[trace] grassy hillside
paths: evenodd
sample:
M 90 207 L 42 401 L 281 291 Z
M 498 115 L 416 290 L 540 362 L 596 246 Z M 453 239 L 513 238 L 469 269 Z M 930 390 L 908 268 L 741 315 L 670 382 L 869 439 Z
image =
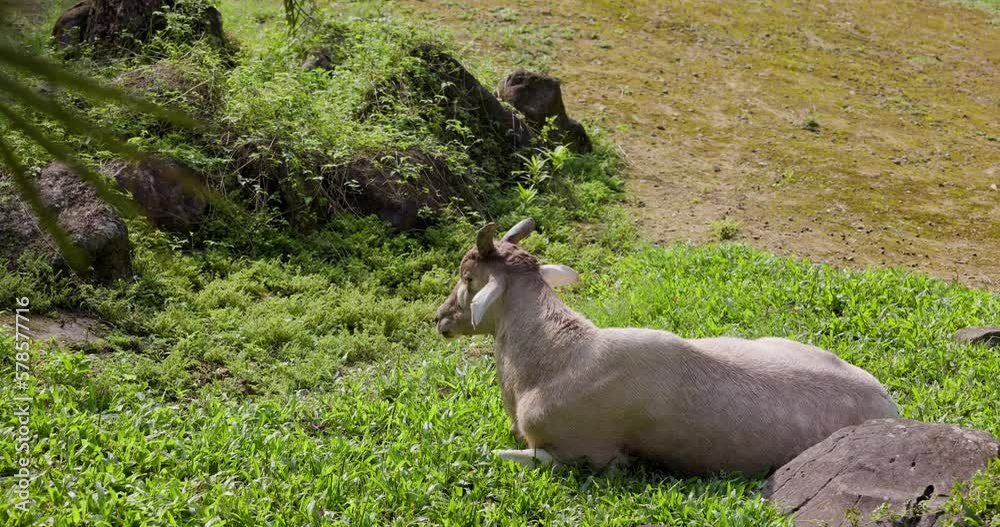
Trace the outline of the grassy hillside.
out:
M 638 465 L 618 474 L 525 470 L 492 458 L 491 450 L 516 446 L 503 410 L 488 338 L 443 341 L 435 332 L 432 315 L 455 281 L 458 261 L 486 216 L 506 226 L 530 214 L 541 228 L 523 243 L 545 262 L 569 264 L 584 274 L 583 283 L 562 293 L 566 301 L 601 325 L 640 325 L 688 335 L 786 336 L 828 348 L 885 382 L 906 417 L 972 426 L 1000 435 L 1000 355 L 984 348 L 954 344 L 949 336 L 959 327 L 1000 319 L 1000 298 L 987 292 L 896 270 L 849 271 L 768 254 L 737 244 L 655 246 L 638 236 L 634 219 L 621 207 L 620 162 L 609 139 L 596 127 L 596 152 L 568 160 L 532 193 L 492 182 L 505 160 L 492 167 L 475 162 L 486 139 L 430 112 L 443 103 L 385 93 L 391 103 L 375 118 L 357 117 L 371 89 L 410 67 L 405 51 L 416 42 L 442 38 L 381 12 L 378 4 L 353 5 L 314 35 L 287 36 L 276 3 L 232 1 L 219 6 L 240 50 L 226 57 L 205 44 L 164 37 L 139 55 L 108 63 L 81 63 L 107 79 L 171 65 L 195 80 L 191 92 L 148 90 L 157 101 L 179 103 L 242 138 L 271 138 L 284 145 L 282 162 L 293 176 L 374 152 L 418 146 L 438 153 L 480 189 L 486 204 L 482 212 L 455 205 L 426 230 L 399 234 L 375 218 L 342 214 L 308 232 L 293 228 L 271 195 L 243 191 L 231 162 L 234 142 L 224 135 L 177 129 L 110 107 L 83 107 L 87 114 L 150 151 L 177 156 L 211 176 L 211 184 L 233 202 L 216 208 L 205 226 L 184 236 L 161 233 L 138 219 L 129 220 L 136 279 L 107 285 L 88 284 L 27 261 L 16 271 L 0 271 L 0 308 L 11 309 L 17 297 L 29 296 L 34 314 L 68 310 L 93 314 L 110 328 L 103 341 L 78 348 L 33 343 L 32 459 L 39 476 L 30 485 L 35 504 L 28 513 L 0 507 L 0 525 L 116 525 L 634 525 L 644 523 L 739 526 L 788 524 L 758 493 L 759 479 L 728 477 L 680 480 Z M 326 31 L 347 32 L 342 66 L 332 75 L 300 70 L 301 53 Z M 999 464 L 955 507 L 983 526 L 1000 510 Z M 15 345 L 8 335 L 0 339 L 0 400 L 14 398 Z M 10 503 L 15 457 L 12 433 L 0 434 L 0 495 Z M 458 53 L 488 87 L 503 74 L 488 58 Z M 82 138 L 63 135 L 96 164 L 109 155 Z M 46 154 L 20 140 L 20 152 L 36 166 L 47 161 Z M 17 420 L 5 412 L 0 427 L 9 433 Z

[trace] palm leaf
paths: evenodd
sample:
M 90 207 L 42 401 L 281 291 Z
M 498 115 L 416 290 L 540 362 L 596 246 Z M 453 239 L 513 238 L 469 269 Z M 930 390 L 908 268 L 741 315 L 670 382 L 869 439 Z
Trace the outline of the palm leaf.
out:
M 19 69 L 43 78 L 52 83 L 72 89 L 90 98 L 117 103 L 138 112 L 149 114 L 183 127 L 197 129 L 203 125 L 199 121 L 179 111 L 169 109 L 123 91 L 71 72 L 58 63 L 26 53 L 5 42 L 0 42 L 0 64 Z
M 94 124 L 75 112 L 66 110 L 47 97 L 43 97 L 3 72 L 13 68 L 74 91 L 87 98 L 115 103 L 137 112 L 151 115 L 185 128 L 200 129 L 203 123 L 179 111 L 166 108 L 108 85 L 74 73 L 54 61 L 24 51 L 8 41 L 0 41 L 0 93 L 9 95 L 13 101 L 29 109 L 52 118 L 73 133 L 93 138 L 104 147 L 124 158 L 135 160 L 147 159 L 145 155 L 137 149 L 116 138 L 112 132 Z M 83 162 L 65 145 L 56 141 L 8 104 L 0 102 L 0 115 L 6 118 L 11 128 L 19 131 L 41 146 L 55 158 L 65 163 L 94 188 L 100 198 L 126 215 L 133 216 L 139 211 L 134 202 L 113 189 L 106 180 Z M 18 191 L 29 206 L 41 225 L 53 238 L 63 256 L 76 272 L 84 271 L 87 266 L 86 259 L 59 224 L 54 214 L 45 206 L 41 196 L 14 150 L 0 136 L 0 161 L 8 167 Z M 292 30 L 303 20 L 311 19 L 313 0 L 283 0 L 288 25 Z M 203 185 L 195 185 L 199 191 L 209 194 Z M 190 191 L 192 187 L 190 179 L 183 184 Z M 6 10 L 0 4 L 0 15 Z
M 10 169 L 12 178 L 20 194 L 27 203 L 43 228 L 51 235 L 64 258 L 79 275 L 85 272 L 88 266 L 86 258 L 80 250 L 70 240 L 66 232 L 60 226 L 55 216 L 49 208 L 45 206 L 39 193 L 29 177 L 25 168 L 13 151 L 1 137 L 0 139 L 0 158 L 6 166 Z
M 52 140 L 41 130 L 5 104 L 0 103 L 0 112 L 9 122 L 13 128 L 19 130 L 45 149 L 57 159 L 65 163 L 94 188 L 100 198 L 105 202 L 115 207 L 121 214 L 132 217 L 140 213 L 134 202 L 112 188 L 103 177 L 84 163 L 64 145 Z
M 80 116 L 75 112 L 68 111 L 51 99 L 40 95 L 28 88 L 0 73 L 0 92 L 5 92 L 9 94 L 18 102 L 40 113 L 45 114 L 59 122 L 71 131 L 82 136 L 91 136 L 109 150 L 123 157 L 134 160 L 139 160 L 145 157 L 143 153 L 136 148 L 117 139 L 113 132 L 88 121 Z

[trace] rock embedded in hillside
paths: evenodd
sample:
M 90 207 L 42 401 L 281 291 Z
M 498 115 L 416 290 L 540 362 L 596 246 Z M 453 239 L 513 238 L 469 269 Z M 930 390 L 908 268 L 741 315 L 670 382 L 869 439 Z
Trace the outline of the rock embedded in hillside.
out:
M 560 81 L 553 77 L 520 69 L 510 74 L 504 81 L 499 90 L 500 98 L 509 103 L 522 113 L 536 133 L 541 131 L 552 118 L 554 127 L 549 136 L 550 142 L 568 145 L 575 153 L 588 153 L 592 148 L 591 142 L 583 126 L 568 116 L 562 98 Z
M 281 144 L 271 141 L 251 140 L 235 147 L 231 167 L 237 172 L 240 191 L 258 206 L 266 204 L 276 206 L 284 213 L 286 221 L 296 230 L 307 231 L 343 212 L 361 215 L 376 215 L 400 232 L 427 226 L 434 219 L 429 215 L 454 202 L 479 210 L 482 206 L 471 182 L 465 177 L 450 170 L 445 161 L 418 149 L 377 153 L 360 156 L 347 162 L 336 162 L 330 159 L 315 159 L 310 164 L 314 177 L 304 178 L 289 168 Z
M 221 89 L 213 79 L 200 77 L 197 73 L 186 70 L 170 60 L 165 59 L 149 65 L 140 65 L 117 76 L 113 81 L 116 85 L 139 96 L 150 98 L 155 102 L 162 102 L 171 107 L 208 120 L 222 103 Z
M 505 105 L 453 56 L 433 44 L 425 43 L 412 47 L 401 71 L 396 75 L 372 86 L 354 113 L 355 120 L 365 121 L 373 117 L 393 114 L 398 111 L 397 105 L 408 107 L 429 124 L 433 124 L 430 131 L 441 144 L 459 143 L 464 145 L 465 153 L 475 166 L 474 172 L 491 183 L 510 184 L 515 181 L 514 172 L 523 167 L 516 156 L 522 149 L 537 144 L 537 137 L 525 120 Z
M 126 225 L 119 214 L 99 198 L 94 190 L 66 165 L 56 162 L 44 168 L 34 182 L 44 205 L 54 213 L 59 224 L 88 260 L 90 267 L 84 276 L 101 280 L 110 280 L 131 276 L 131 249 Z M 39 224 L 27 205 L 16 194 L 11 181 L 5 174 L 0 179 L 7 188 L 0 202 L 0 252 L 8 268 L 16 268 L 19 258 L 26 252 L 30 251 L 50 261 L 55 268 L 67 267 L 54 242 Z
M 207 211 L 208 203 L 204 177 L 180 162 L 168 159 L 152 159 L 139 162 L 125 163 L 115 163 L 106 171 L 116 180 L 121 187 L 131 193 L 135 201 L 142 209 L 153 224 L 162 229 L 177 232 L 188 232 L 197 225 Z
M 305 49 L 301 68 L 307 71 L 317 69 L 321 69 L 325 71 L 332 71 L 346 57 L 345 46 L 349 46 L 349 26 L 334 21 L 325 21 L 314 31 L 319 40 L 312 43 L 312 47 Z
M 344 194 L 348 209 L 361 215 L 374 214 L 401 232 L 426 226 L 430 219 L 424 213 L 437 211 L 455 200 L 466 206 L 479 207 L 478 198 L 464 179 L 450 170 L 446 162 L 419 150 L 410 150 L 369 158 L 360 158 L 349 165 L 341 178 L 330 179 L 326 188 L 330 190 L 331 184 Z M 334 200 L 333 214 L 339 208 Z M 402 179 L 398 174 L 406 174 Z
M 824 523 L 832 527 L 852 525 L 847 512 L 855 510 L 861 513 L 861 524 L 869 524 L 872 512 L 887 503 L 890 512 L 901 514 L 909 526 L 933 527 L 946 518 L 941 508 L 956 481 L 967 481 L 978 471 L 986 469 L 992 459 L 1000 456 L 1000 442 L 987 432 L 938 423 L 925 423 L 904 419 L 879 419 L 839 430 L 825 440 L 810 448 L 779 469 L 766 481 L 762 493 L 784 510 L 793 513 L 795 525 L 804 527 Z
M 131 251 L 127 228 L 122 218 L 113 208 L 98 197 L 96 191 L 71 169 L 63 163 L 55 162 L 44 168 L 35 182 L 44 204 L 56 214 L 58 222 L 66 231 L 73 243 L 80 247 L 90 263 L 92 276 L 105 280 L 131 276 Z
M 57 21 L 53 28 L 53 38 L 57 47 L 65 48 L 84 43 L 99 43 L 105 50 L 120 51 L 134 51 L 135 41 L 144 42 L 153 34 L 166 27 L 166 20 L 162 13 L 179 5 L 175 0 L 84 0 L 67 10 Z M 222 45 L 226 42 L 222 24 L 222 14 L 214 7 L 206 5 L 196 13 L 192 13 L 192 33 L 197 36 L 206 35 L 215 39 Z
M 978 344 L 982 344 L 991 347 L 1000 347 L 1000 326 L 982 326 L 980 327 L 968 327 L 960 330 L 954 335 L 955 340 L 961 343 Z
M 335 66 L 333 55 L 328 49 L 322 48 L 317 48 L 307 52 L 303 61 L 301 68 L 306 71 L 317 69 L 321 69 L 327 71 L 333 70 Z
M 442 94 L 448 102 L 444 107 L 452 118 L 460 118 L 462 113 L 476 117 L 480 124 L 492 129 L 504 137 L 512 151 L 530 144 L 535 137 L 529 126 L 517 116 L 509 110 L 487 89 L 454 57 L 430 44 L 423 44 L 415 48 L 411 53 L 414 57 L 421 59 L 439 82 L 436 87 L 442 90 Z
M 16 192 L 13 182 L 7 174 L 0 171 L 0 185 L 2 185 L 2 194 L 0 194 L 0 250 L 5 266 L 9 269 L 14 269 L 18 264 L 18 259 L 26 252 L 32 252 L 41 255 L 51 255 L 57 251 L 52 240 L 43 235 L 27 204 L 22 201 Z
M 76 4 L 63 13 L 55 23 L 53 29 L 52 34 L 56 47 L 61 48 L 71 47 L 82 43 L 85 35 L 89 18 L 93 8 L 93 4 L 92 0 L 85 0 Z

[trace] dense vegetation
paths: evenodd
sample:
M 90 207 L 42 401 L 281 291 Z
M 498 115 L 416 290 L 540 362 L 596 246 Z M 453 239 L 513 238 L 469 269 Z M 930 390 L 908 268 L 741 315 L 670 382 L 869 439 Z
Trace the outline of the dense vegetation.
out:
M 534 148 L 484 164 L 499 148 L 462 120 L 450 119 L 409 52 L 418 43 L 438 40 L 424 30 L 373 12 L 359 18 L 331 15 L 295 36 L 286 32 L 275 9 L 240 10 L 223 3 L 238 50 L 186 38 L 184 12 L 140 53 L 108 62 L 92 57 L 74 63 L 108 79 L 157 78 L 156 71 L 181 72 L 188 89 L 143 84 L 142 91 L 159 102 L 175 104 L 215 125 L 207 130 L 184 130 L 110 106 L 82 106 L 88 116 L 150 152 L 178 157 L 210 176 L 210 185 L 227 199 L 217 203 L 207 224 L 191 234 L 165 234 L 136 218 L 129 220 L 135 280 L 95 286 L 27 259 L 16 271 L 0 271 L 0 307 L 28 295 L 34 314 L 65 310 L 93 313 L 112 328 L 103 341 L 72 349 L 36 342 L 32 457 L 40 474 L 31 487 L 36 504 L 29 514 L 0 508 L 0 522 L 17 526 L 50 520 L 56 525 L 295 525 L 328 523 L 348 525 L 630 525 L 644 523 L 695 525 L 781 525 L 787 521 L 758 495 L 759 480 L 734 477 L 679 480 L 640 466 L 615 474 L 526 470 L 493 459 L 490 450 L 515 445 L 500 401 L 488 338 L 444 342 L 433 329 L 433 312 L 454 282 L 457 263 L 484 218 L 507 226 L 530 214 L 541 226 L 524 244 L 546 262 L 570 264 L 584 274 L 583 283 L 563 293 L 568 303 L 603 325 L 639 325 L 667 329 L 683 335 L 788 336 L 828 348 L 884 381 L 908 417 L 978 427 L 1000 435 L 1000 356 L 984 348 L 954 344 L 949 335 L 962 326 L 1000 318 L 1000 300 L 993 294 L 893 270 L 848 271 L 767 255 L 738 244 L 659 247 L 644 243 L 619 205 L 618 159 L 598 130 L 595 153 L 576 157 L 556 149 Z M 418 147 L 441 157 L 484 198 L 482 209 L 454 203 L 427 230 L 399 234 L 375 218 L 341 214 L 306 231 L 297 229 L 266 186 L 236 178 L 232 162 L 239 145 L 252 139 L 279 144 L 280 174 L 308 178 L 360 157 Z M 984 526 L 1000 506 L 1000 464 L 955 506 Z M 333 38 L 340 63 L 333 73 L 300 70 L 302 55 L 319 41 Z M 109 153 L 44 121 L 47 130 L 71 143 L 89 162 L 100 163 Z M 0 434 L 0 483 L 14 474 L 11 433 Z M 0 378 L 13 377 L 14 342 L 5 335 L 0 342 Z M 22 139 L 18 152 L 35 167 L 47 161 L 47 155 Z M 497 74 L 463 56 L 488 86 Z M 515 185 L 500 183 L 511 166 L 520 172 Z M 6 381 L 0 385 L 0 399 L 9 400 L 15 393 Z M 6 413 L 1 427 L 9 431 L 15 422 Z

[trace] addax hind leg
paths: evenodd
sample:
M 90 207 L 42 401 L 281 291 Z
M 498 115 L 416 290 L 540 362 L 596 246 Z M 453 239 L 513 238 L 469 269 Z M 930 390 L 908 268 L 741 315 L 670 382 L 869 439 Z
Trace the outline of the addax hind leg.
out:
M 555 468 L 561 468 L 567 466 L 559 461 L 553 453 L 545 449 L 537 448 L 519 450 L 497 450 L 493 452 L 504 460 L 514 462 L 528 468 L 550 467 Z M 628 457 L 619 451 L 604 450 L 566 457 L 561 455 L 560 459 L 585 460 L 592 467 L 598 470 L 607 470 L 613 472 L 621 471 L 629 462 Z
M 561 465 L 550 453 L 543 449 L 537 448 L 532 449 L 514 450 L 497 450 L 493 452 L 502 459 L 519 464 L 528 468 L 548 467 L 559 468 Z

